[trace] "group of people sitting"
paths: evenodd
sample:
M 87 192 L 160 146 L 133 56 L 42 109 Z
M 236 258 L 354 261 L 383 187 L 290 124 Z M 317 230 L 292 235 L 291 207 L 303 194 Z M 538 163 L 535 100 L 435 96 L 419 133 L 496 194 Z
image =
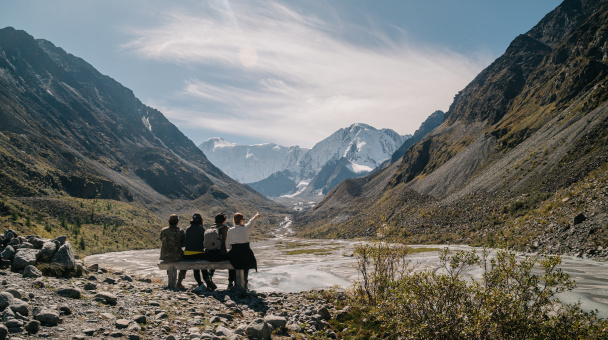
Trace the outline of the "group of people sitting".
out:
M 175 262 L 183 260 L 204 260 L 216 262 L 229 260 L 235 269 L 244 269 L 245 288 L 248 288 L 248 269 L 257 269 L 257 262 L 249 244 L 249 237 L 254 225 L 254 221 L 260 217 L 259 212 L 244 225 L 244 214 L 238 213 L 233 215 L 234 227 L 230 227 L 225 223 L 227 218 L 224 214 L 215 215 L 215 223 L 208 227 L 203 227 L 203 219 L 200 213 L 194 213 L 190 221 L 190 226 L 184 230 L 178 227 L 179 219 L 178 215 L 174 214 L 169 217 L 169 227 L 163 228 L 160 235 L 161 243 L 160 261 L 169 262 Z M 206 288 L 213 291 L 218 288 L 212 280 L 215 270 L 202 270 L 202 280 L 200 270 L 194 270 L 194 277 L 199 287 L 206 283 Z M 236 278 L 236 270 L 229 270 L 228 288 L 234 287 Z M 184 288 L 183 283 L 187 270 L 180 270 L 178 275 L 177 288 Z

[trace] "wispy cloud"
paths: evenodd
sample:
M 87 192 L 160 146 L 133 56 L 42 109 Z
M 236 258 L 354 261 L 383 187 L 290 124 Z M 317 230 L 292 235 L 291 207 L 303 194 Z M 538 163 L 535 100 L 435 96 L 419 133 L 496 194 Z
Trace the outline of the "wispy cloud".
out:
M 164 111 L 170 117 L 194 125 L 218 127 L 218 134 L 231 129 L 231 125 L 241 125 L 248 128 L 241 131 L 254 137 L 287 145 L 311 146 L 338 129 L 357 122 L 367 123 L 379 128 L 390 127 L 401 133 L 412 133 L 426 117 L 436 109 L 447 109 L 455 93 L 463 88 L 490 60 L 464 56 L 439 47 L 416 44 L 403 39 L 396 41 L 369 27 L 355 25 L 335 25 L 316 16 L 299 12 L 281 3 L 255 2 L 235 2 L 219 1 L 192 10 L 176 9 L 164 15 L 164 20 L 153 27 L 133 30 L 134 38 L 124 46 L 144 57 L 182 65 L 193 69 L 190 79 L 184 79 L 184 87 L 172 94 L 171 103 Z M 363 31 L 377 42 L 373 45 L 349 42 L 337 26 Z M 213 105 L 214 110 L 206 110 L 205 105 Z M 180 102 L 197 104 L 176 105 Z

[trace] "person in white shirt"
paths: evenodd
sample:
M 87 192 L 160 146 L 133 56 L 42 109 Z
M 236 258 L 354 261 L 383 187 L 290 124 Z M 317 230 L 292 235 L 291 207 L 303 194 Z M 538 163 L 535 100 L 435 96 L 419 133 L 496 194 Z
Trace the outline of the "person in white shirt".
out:
M 255 220 L 260 217 L 259 213 L 250 219 L 247 224 L 243 224 L 244 216 L 240 213 L 236 213 L 233 218 L 235 227 L 228 229 L 225 245 L 228 252 L 228 257 L 232 265 L 236 269 L 244 269 L 245 284 L 245 288 L 248 288 L 248 273 L 249 269 L 255 269 L 257 272 L 257 261 L 250 247 L 249 240 L 250 235 L 253 229 Z

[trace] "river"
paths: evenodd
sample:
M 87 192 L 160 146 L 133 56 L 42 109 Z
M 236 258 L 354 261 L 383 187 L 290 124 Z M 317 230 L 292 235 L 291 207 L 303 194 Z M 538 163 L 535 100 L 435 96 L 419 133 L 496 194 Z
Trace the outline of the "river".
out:
M 262 292 L 278 291 L 283 292 L 293 292 L 337 286 L 346 288 L 351 286 L 358 278 L 355 259 L 352 255 L 354 248 L 359 242 L 350 240 L 314 240 L 289 238 L 289 224 L 281 229 L 281 237 L 252 243 L 251 245 L 258 261 L 259 272 L 250 273 L 250 289 Z M 572 304 L 581 301 L 583 309 L 588 311 L 597 309 L 599 317 L 608 318 L 608 263 L 572 257 L 564 257 L 560 268 L 577 280 L 577 286 L 574 290 L 558 295 L 561 301 Z M 89 256 L 84 259 L 86 266 L 96 263 L 103 267 L 125 272 L 135 276 L 162 279 L 166 283 L 166 272 L 157 268 L 159 249 L 152 249 L 101 254 Z M 412 254 L 411 259 L 418 269 L 433 269 L 439 266 L 438 251 Z M 227 282 L 227 270 L 216 272 L 214 281 L 222 290 Z M 479 277 L 481 271 L 473 269 L 464 274 L 469 277 Z M 195 283 L 192 274 L 188 273 L 185 284 L 190 286 Z M 468 246 L 451 246 L 451 250 L 471 250 Z M 433 246 L 426 245 L 413 247 L 446 247 L 445 245 Z

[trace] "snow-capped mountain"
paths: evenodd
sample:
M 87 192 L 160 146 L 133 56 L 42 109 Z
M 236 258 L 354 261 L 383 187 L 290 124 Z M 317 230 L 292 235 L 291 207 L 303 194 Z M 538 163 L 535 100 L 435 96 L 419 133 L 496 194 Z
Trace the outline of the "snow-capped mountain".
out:
M 402 136 L 390 129 L 378 129 L 365 124 L 354 124 L 349 127 L 341 129 L 317 144 L 311 150 L 296 146 L 288 148 L 274 144 L 266 144 L 246 146 L 229 143 L 220 138 L 213 138 L 204 142 L 199 146 L 211 162 L 231 177 L 243 183 L 247 183 L 257 191 L 271 197 L 292 194 L 305 191 L 309 193 L 318 192 L 324 194 L 344 179 L 362 176 L 372 171 L 389 158 L 411 135 Z M 307 188 L 309 183 L 314 183 L 314 188 Z
M 296 166 L 302 158 L 310 149 L 302 148 L 298 146 L 286 147 L 271 143 L 254 145 L 241 145 L 230 143 L 219 137 L 215 137 L 208 140 L 199 145 L 199 147 L 211 162 L 229 176 L 234 179 L 242 183 L 250 183 L 262 180 L 277 172 Z

